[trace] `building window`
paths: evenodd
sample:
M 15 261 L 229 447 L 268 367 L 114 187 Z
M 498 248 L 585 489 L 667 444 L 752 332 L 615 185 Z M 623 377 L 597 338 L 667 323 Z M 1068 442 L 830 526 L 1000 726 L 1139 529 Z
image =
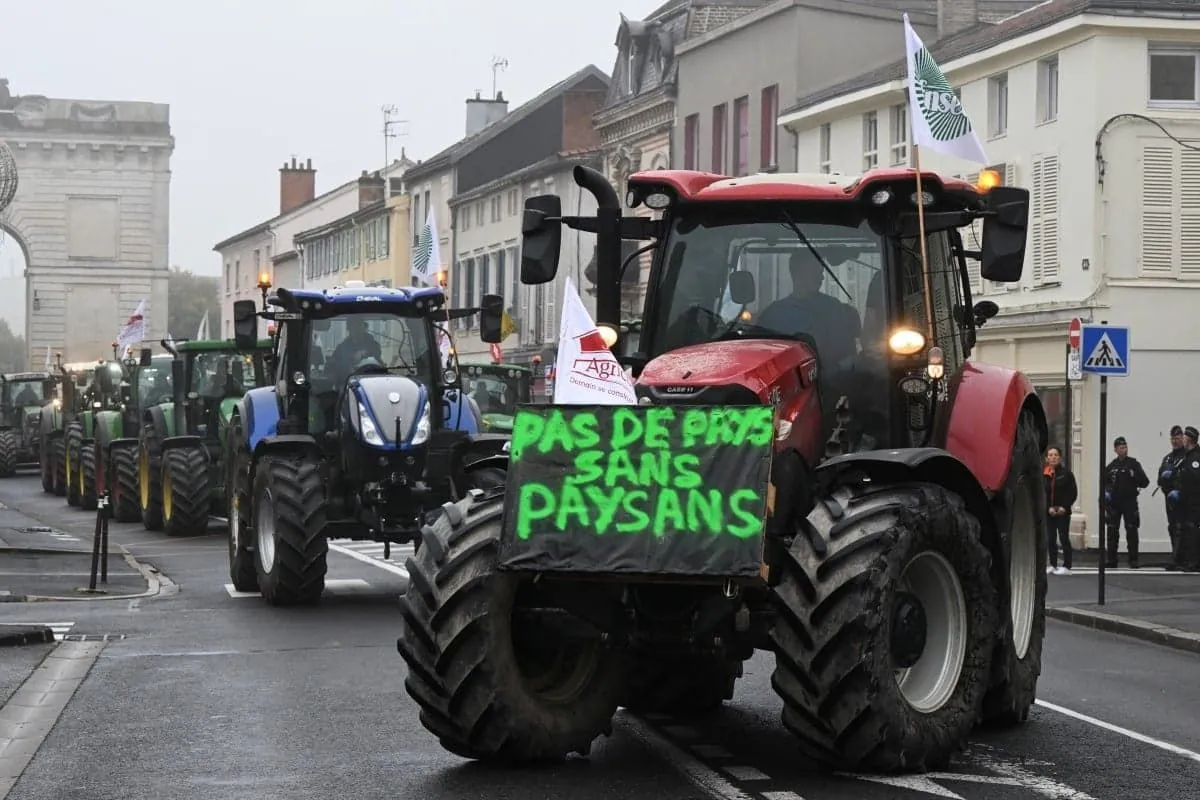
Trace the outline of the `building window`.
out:
M 424 193 L 424 210 L 425 216 L 418 220 L 418 230 L 422 229 L 425 223 L 431 209 L 431 202 L 430 191 L 426 190 Z
M 1035 391 L 1042 403 L 1046 417 L 1048 433 L 1048 445 L 1060 448 L 1065 463 L 1069 462 L 1072 448 L 1066 411 L 1067 386 L 1036 386 Z
M 819 171 L 827 174 L 831 172 L 831 123 L 825 123 L 820 126 L 819 131 Z
M 778 84 L 763 88 L 761 95 L 760 130 L 760 168 L 764 170 L 778 164 L 778 137 L 777 133 L 778 109 Z
M 1006 135 L 1008 124 L 1009 86 L 1007 73 L 990 78 L 988 85 L 989 129 L 990 135 L 994 137 Z
M 1181 104 L 1194 104 L 1200 101 L 1200 93 L 1197 88 L 1200 83 L 1200 52 L 1183 49 L 1151 48 L 1149 58 L 1149 99 L 1152 104 L 1176 105 Z
M 906 104 L 900 104 L 892 107 L 890 114 L 891 136 L 890 143 L 891 165 L 906 165 L 908 160 L 908 134 L 909 130 L 908 111 Z
M 735 127 L 734 144 L 734 176 L 741 176 L 747 175 L 749 171 L 749 143 L 750 139 L 749 126 L 749 99 L 747 95 L 734 100 L 734 123 Z
M 477 202 L 475 208 L 476 209 L 475 222 L 477 226 L 483 226 L 485 221 L 484 203 L 482 200 Z
M 495 265 L 496 277 L 496 288 L 495 292 L 503 297 L 508 294 L 508 287 L 506 284 L 506 265 L 505 250 L 501 249 L 494 252 L 492 255 Z
M 725 166 L 726 143 L 725 139 L 727 128 L 727 104 L 721 104 L 714 107 L 712 111 L 712 157 L 711 168 L 712 172 L 719 174 L 723 173 Z
M 508 216 L 515 216 L 518 212 L 518 192 L 515 188 L 509 190 L 507 194 Z
M 471 208 L 468 206 L 461 206 L 459 211 L 462 221 L 461 230 L 466 231 L 471 228 Z
M 1038 62 L 1038 123 L 1045 123 L 1057 120 L 1059 100 L 1059 63 L 1057 55 Z
M 418 244 L 420 231 L 423 225 L 423 221 L 421 217 L 421 198 L 419 194 L 414 194 L 412 200 L 413 205 L 412 210 L 412 234 L 414 247 Z
M 863 171 L 878 167 L 878 113 L 873 111 L 863 115 Z
M 684 131 L 685 146 L 684 155 L 684 169 L 691 170 L 699 170 L 699 163 L 698 154 L 700 130 L 699 114 L 693 114 L 686 117 Z
M 239 290 L 240 286 L 240 259 L 235 259 L 234 266 L 234 288 L 235 292 Z
M 475 261 L 472 257 L 466 260 L 466 268 L 463 275 L 464 291 L 465 296 L 464 298 L 465 307 L 474 307 L 475 303 Z M 463 317 L 460 323 L 460 327 L 466 328 L 470 328 L 470 317 Z
M 225 290 L 226 294 L 230 294 L 232 290 L 232 272 L 230 262 L 225 262 Z

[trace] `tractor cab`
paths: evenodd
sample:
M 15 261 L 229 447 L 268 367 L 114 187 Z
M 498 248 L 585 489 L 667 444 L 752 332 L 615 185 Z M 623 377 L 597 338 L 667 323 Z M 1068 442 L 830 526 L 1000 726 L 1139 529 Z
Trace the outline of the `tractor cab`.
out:
M 479 408 L 484 430 L 488 432 L 499 432 L 512 433 L 513 420 L 518 404 L 528 404 L 532 402 L 532 369 L 520 365 L 488 363 L 470 363 L 462 365 L 464 381 L 464 390 Z
M 56 381 L 50 372 L 25 372 L 0 375 L 0 475 L 12 475 L 17 466 L 38 462 L 42 407 L 55 392 Z
M 252 349 L 243 349 L 232 341 L 205 341 L 163 342 L 164 346 L 174 354 L 177 374 L 173 378 L 175 410 L 182 411 L 183 417 L 175 422 L 176 434 L 200 436 L 219 446 L 221 435 L 237 401 L 253 388 L 269 385 L 271 377 L 266 362 L 273 342 L 267 338 L 257 341 Z

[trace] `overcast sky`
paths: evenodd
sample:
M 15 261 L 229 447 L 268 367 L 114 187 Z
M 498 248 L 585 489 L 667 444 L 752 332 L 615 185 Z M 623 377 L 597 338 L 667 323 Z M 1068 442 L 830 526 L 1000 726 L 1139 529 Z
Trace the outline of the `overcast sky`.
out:
M 383 163 L 382 105 L 395 104 L 404 135 L 388 142 L 393 155 L 403 146 L 413 160 L 429 157 L 464 135 L 466 98 L 491 92 L 493 57 L 508 59 L 496 82 L 513 108 L 590 62 L 611 74 L 619 12 L 640 19 L 665 0 L 255 0 L 3 0 L 0 77 L 8 77 L 12 93 L 98 101 L 133 100 L 168 103 L 176 146 L 172 157 L 170 263 L 208 275 L 220 272 L 214 244 L 278 212 L 278 167 L 291 156 L 314 161 L 318 194 Z M 24 329 L 24 286 L 20 251 L 8 241 L 0 243 L 0 312 L 18 332 Z

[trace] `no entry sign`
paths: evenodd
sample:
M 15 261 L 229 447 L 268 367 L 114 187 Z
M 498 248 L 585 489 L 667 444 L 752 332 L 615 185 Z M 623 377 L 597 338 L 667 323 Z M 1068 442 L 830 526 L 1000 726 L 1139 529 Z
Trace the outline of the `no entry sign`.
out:
M 1082 324 L 1080 318 L 1073 318 L 1070 324 L 1069 331 L 1069 344 L 1072 350 L 1079 350 L 1081 343 L 1081 336 Z

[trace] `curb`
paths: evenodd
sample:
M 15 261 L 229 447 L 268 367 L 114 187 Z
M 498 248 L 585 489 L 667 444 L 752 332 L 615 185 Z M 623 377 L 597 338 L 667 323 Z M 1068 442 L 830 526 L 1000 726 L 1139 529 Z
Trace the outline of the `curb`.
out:
M 92 555 L 92 549 L 80 550 L 60 548 L 32 547 L 5 546 L 0 548 L 0 553 L 10 553 L 15 554 L 28 553 L 36 555 L 59 555 L 63 554 L 72 555 Z
M 51 628 L 44 626 L 31 626 L 8 631 L 0 630 L 0 647 L 50 643 L 55 643 L 55 637 Z
M 1141 620 L 1122 617 L 1115 615 L 1067 606 L 1046 608 L 1047 617 L 1089 628 L 1122 635 L 1192 653 L 1200 654 L 1200 634 L 1185 631 Z
M 124 546 L 117 544 L 123 558 L 147 582 L 147 588 L 144 592 L 116 595 L 86 594 L 73 596 L 12 595 L 0 596 L 0 602 L 87 602 L 144 599 L 162 594 L 167 596 L 177 593 L 179 587 L 154 566 L 138 562 Z M 55 550 L 50 552 L 60 553 L 65 552 L 80 552 Z M 91 550 L 83 554 L 91 555 Z

